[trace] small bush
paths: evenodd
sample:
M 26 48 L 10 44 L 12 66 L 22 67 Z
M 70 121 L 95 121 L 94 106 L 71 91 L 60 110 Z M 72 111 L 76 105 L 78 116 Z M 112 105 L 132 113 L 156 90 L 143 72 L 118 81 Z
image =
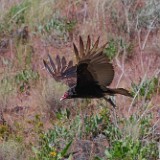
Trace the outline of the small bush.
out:
M 128 160 L 136 159 L 140 160 L 145 159 L 143 160 L 153 159 L 157 159 L 158 157 L 158 145 L 157 141 L 153 139 L 148 139 L 144 137 L 149 137 L 151 128 L 152 128 L 152 123 L 151 125 L 152 118 L 149 114 L 140 119 L 139 120 L 139 116 L 133 115 L 128 119 L 123 119 L 118 121 L 119 125 L 123 123 L 123 128 L 118 128 L 114 126 L 111 124 L 108 126 L 104 132 L 109 139 L 110 139 L 110 143 L 111 147 L 106 149 L 105 154 L 108 160 L 113 160 L 121 159 Z
M 112 39 L 111 39 L 108 44 L 108 46 L 109 47 L 105 48 L 104 52 L 106 55 L 110 60 L 114 58 L 116 55 L 118 51 L 118 45 L 117 41 L 116 41 Z
M 147 80 L 142 83 L 140 82 L 138 85 L 134 83 L 132 83 L 132 92 L 134 96 L 138 91 L 139 95 L 139 96 L 144 97 L 146 97 L 146 99 L 151 99 L 152 95 L 156 92 L 156 89 L 157 91 L 159 87 L 158 84 L 158 78 L 155 77 L 149 80 Z

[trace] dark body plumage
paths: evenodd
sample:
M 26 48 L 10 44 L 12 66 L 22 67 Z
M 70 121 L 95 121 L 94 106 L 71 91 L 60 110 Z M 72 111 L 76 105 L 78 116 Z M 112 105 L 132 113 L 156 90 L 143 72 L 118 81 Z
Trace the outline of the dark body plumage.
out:
M 48 55 L 50 63 L 50 66 L 44 59 L 43 63 L 44 62 L 45 67 L 53 77 L 56 81 L 60 81 L 64 80 L 68 85 L 70 87 L 68 91 L 64 94 L 61 100 L 65 99 L 76 98 L 101 98 L 106 96 L 107 95 L 111 95 L 120 94 L 131 97 L 133 96 L 125 89 L 121 88 L 111 89 L 112 88 L 107 88 L 111 83 L 114 77 L 114 70 L 113 65 L 112 65 L 104 54 L 103 51 L 107 44 L 107 43 L 102 46 L 103 47 L 98 47 L 99 39 L 99 37 L 91 49 L 91 40 L 89 36 L 88 37 L 86 47 L 84 47 L 84 45 L 81 37 L 80 36 L 79 43 L 79 51 L 77 48 L 75 44 L 73 44 L 74 48 L 74 52 L 76 56 L 77 62 L 76 66 L 72 64 L 74 63 L 70 60 L 68 64 L 64 57 L 60 58 L 57 54 L 57 56 L 55 60 L 56 63 L 54 63 L 50 56 L 51 55 Z

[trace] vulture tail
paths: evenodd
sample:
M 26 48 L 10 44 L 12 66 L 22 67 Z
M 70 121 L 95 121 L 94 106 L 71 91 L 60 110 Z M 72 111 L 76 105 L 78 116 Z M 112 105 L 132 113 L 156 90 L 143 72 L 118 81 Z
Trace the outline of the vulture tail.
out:
M 113 89 L 107 88 L 105 91 L 105 93 L 108 93 L 110 95 L 119 94 L 130 97 L 133 97 L 131 93 L 127 90 L 122 88 L 117 88 Z

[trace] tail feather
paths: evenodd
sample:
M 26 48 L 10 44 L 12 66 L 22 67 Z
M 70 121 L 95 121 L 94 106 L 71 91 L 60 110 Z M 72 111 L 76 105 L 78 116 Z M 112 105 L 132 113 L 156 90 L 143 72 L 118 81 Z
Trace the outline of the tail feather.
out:
M 111 95 L 118 94 L 125 95 L 123 96 L 133 97 L 131 93 L 127 90 L 122 88 L 117 88 L 113 89 L 107 88 L 107 90 L 105 92 Z

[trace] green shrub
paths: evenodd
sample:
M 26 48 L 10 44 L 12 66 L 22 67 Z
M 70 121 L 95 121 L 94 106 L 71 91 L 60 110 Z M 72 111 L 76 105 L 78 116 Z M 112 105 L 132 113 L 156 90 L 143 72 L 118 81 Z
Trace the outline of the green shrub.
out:
M 114 58 L 116 55 L 118 51 L 118 42 L 113 39 L 111 39 L 108 44 L 108 46 L 109 47 L 105 48 L 104 52 L 106 55 L 110 60 Z
M 154 142 L 144 142 L 137 139 L 138 140 L 133 140 L 132 137 L 125 137 L 125 139 L 122 139 L 116 140 L 112 143 L 112 147 L 108 149 L 106 149 L 105 153 L 107 158 L 110 160 L 115 160 L 119 159 L 127 160 L 131 160 L 135 159 L 140 160 L 154 159 L 158 158 L 158 151 L 157 144 Z
M 119 125 L 123 125 L 123 127 L 118 128 L 116 127 L 112 124 L 108 125 L 106 129 L 104 131 L 105 134 L 108 138 L 110 142 L 110 147 L 106 149 L 105 154 L 108 160 L 118 160 L 122 159 L 127 160 L 131 160 L 135 159 L 140 160 L 157 159 L 158 157 L 158 144 L 156 140 L 152 139 L 147 139 L 152 133 L 150 132 L 152 128 L 152 118 L 149 114 L 141 118 L 138 116 L 134 114 L 128 119 L 125 118 L 118 121 Z
M 139 96 L 144 97 L 145 95 L 146 99 L 151 99 L 152 96 L 158 88 L 159 87 L 158 84 L 158 78 L 155 77 L 149 80 L 145 80 L 142 84 L 141 82 L 138 84 L 132 83 L 132 92 L 134 96 L 138 91 L 139 95 Z

